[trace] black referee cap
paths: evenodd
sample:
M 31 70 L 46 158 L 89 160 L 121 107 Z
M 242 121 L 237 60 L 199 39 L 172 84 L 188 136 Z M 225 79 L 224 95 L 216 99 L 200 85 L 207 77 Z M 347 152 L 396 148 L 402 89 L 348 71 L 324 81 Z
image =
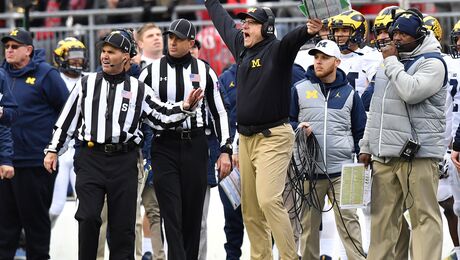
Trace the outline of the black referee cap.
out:
M 119 31 L 113 31 L 106 36 L 104 38 L 98 45 L 101 46 L 106 43 L 111 45 L 112 46 L 121 50 L 123 51 L 121 52 L 129 53 L 131 49 L 131 42 L 127 37 L 123 36 L 121 32 Z
M 185 19 L 179 19 L 172 22 L 168 30 L 163 33 L 164 35 L 171 34 L 169 33 L 175 34 L 178 38 L 182 39 L 186 39 L 195 40 L 196 30 L 193 24 L 189 21 Z

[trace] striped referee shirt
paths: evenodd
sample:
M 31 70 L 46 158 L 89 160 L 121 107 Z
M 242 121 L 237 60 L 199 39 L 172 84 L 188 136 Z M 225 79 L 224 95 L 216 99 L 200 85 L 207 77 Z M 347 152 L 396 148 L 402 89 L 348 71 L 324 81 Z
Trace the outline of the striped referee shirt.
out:
M 196 117 L 187 118 L 182 124 L 182 129 L 194 129 L 198 127 L 206 127 L 208 118 L 207 113 L 210 112 L 212 116 L 211 118 L 214 124 L 214 129 L 221 146 L 231 142 L 229 136 L 229 126 L 227 114 L 222 97 L 218 88 L 218 79 L 216 73 L 204 61 L 186 56 L 180 59 L 185 62 L 177 65 L 169 57 L 165 56 L 158 60 L 154 61 L 143 69 L 139 77 L 139 80 L 152 87 L 156 96 L 163 102 L 170 103 L 182 101 L 189 93 L 194 88 L 202 88 L 204 93 L 204 98 L 200 102 L 196 111 Z
M 136 79 L 127 75 L 117 75 L 118 79 L 109 78 L 114 76 L 104 76 L 103 72 L 89 74 L 78 81 L 72 91 L 55 125 L 52 139 L 45 151 L 51 151 L 61 154 L 66 150 L 65 146 L 74 135 L 81 141 L 92 141 L 98 143 L 124 143 L 132 141 L 138 144 L 142 141 L 143 135 L 139 128 L 144 119 L 153 128 L 162 129 L 180 125 L 188 116 L 193 114 L 182 109 L 182 103 L 166 104 L 155 98 L 152 89 Z

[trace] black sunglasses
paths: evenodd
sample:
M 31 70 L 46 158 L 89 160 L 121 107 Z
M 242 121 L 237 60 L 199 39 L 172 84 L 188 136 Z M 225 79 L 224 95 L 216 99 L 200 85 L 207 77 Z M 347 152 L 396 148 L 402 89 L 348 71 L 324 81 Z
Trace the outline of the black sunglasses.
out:
M 15 44 L 10 44 L 12 45 L 7 44 L 5 46 L 4 44 L 4 49 L 6 50 L 10 48 L 13 48 L 11 49 L 15 50 L 21 47 L 26 46 L 25 44 L 19 44 L 21 45 Z

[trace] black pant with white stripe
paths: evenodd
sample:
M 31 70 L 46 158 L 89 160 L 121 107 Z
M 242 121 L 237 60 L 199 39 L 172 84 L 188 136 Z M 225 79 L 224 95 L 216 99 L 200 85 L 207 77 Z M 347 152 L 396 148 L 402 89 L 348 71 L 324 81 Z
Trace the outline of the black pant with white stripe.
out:
M 126 152 L 122 152 L 110 154 L 86 147 L 81 147 L 75 159 L 74 163 L 76 175 L 76 191 L 79 201 L 79 205 L 75 217 L 79 223 L 79 260 L 92 260 L 96 259 L 100 226 L 102 222 L 100 217 L 105 197 L 107 194 L 108 217 L 108 231 L 110 234 L 111 245 L 110 256 L 110 260 L 134 260 L 134 247 L 137 191 L 138 179 L 138 169 L 137 165 L 138 153 L 136 149 Z
M 198 256 L 202 213 L 204 200 L 207 184 L 207 171 L 208 149 L 207 140 L 203 130 L 189 140 L 183 139 L 178 135 L 174 134 L 165 134 L 160 137 L 155 137 L 152 143 L 152 168 L 154 175 L 154 183 L 157 197 L 160 209 L 160 214 L 164 221 L 166 236 L 168 244 L 168 259 L 173 260 L 196 260 Z

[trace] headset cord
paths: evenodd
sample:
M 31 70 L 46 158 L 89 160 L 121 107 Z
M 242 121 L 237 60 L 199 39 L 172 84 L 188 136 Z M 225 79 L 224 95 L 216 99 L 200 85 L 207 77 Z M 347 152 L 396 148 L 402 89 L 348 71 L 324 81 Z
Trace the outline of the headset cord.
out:
M 367 257 L 365 253 L 360 250 L 351 236 L 343 218 L 342 214 L 335 195 L 334 183 L 327 172 L 327 169 L 325 164 L 321 147 L 318 142 L 315 135 L 312 133 L 307 137 L 302 128 L 298 128 L 295 132 L 295 148 L 293 152 L 288 170 L 289 181 L 292 188 L 290 192 L 294 192 L 300 199 L 300 202 L 296 199 L 292 208 L 287 211 L 295 214 L 297 219 L 301 219 L 301 208 L 306 207 L 312 207 L 322 213 L 330 211 L 335 205 L 339 214 L 341 221 L 346 232 L 356 250 L 365 258 Z M 329 183 L 329 188 L 332 194 L 332 201 L 330 197 L 331 206 L 325 210 L 321 206 L 321 201 L 325 198 L 320 198 L 316 190 L 316 184 L 320 174 L 326 177 Z M 309 181 L 309 189 L 307 193 L 305 193 L 303 182 Z M 303 230 L 301 223 L 300 227 L 303 232 Z

